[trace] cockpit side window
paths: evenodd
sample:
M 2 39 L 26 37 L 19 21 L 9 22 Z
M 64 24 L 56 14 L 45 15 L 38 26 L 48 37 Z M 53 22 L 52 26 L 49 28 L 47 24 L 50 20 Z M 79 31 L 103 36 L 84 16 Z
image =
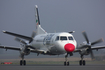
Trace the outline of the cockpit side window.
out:
M 57 36 L 55 40 L 56 41 L 60 40 L 59 39 L 59 36 Z
M 68 37 L 69 40 L 73 40 L 73 37 Z
M 67 37 L 66 36 L 62 36 L 61 35 L 60 40 L 67 40 Z

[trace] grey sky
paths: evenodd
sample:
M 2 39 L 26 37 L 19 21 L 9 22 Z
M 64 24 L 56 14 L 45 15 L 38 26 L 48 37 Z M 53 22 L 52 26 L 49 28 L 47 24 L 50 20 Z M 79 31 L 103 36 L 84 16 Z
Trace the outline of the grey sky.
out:
M 40 18 L 41 26 L 48 32 L 62 32 L 66 31 L 68 32 L 73 30 L 75 31 L 77 31 L 73 34 L 78 43 L 79 44 L 83 42 L 85 40 L 81 33 L 82 31 L 86 31 L 88 35 L 90 41 L 92 42 L 103 37 L 105 39 L 105 4 L 105 0 L 0 0 L 0 43 L 3 45 L 15 46 L 19 46 L 19 42 L 18 44 L 15 40 L 14 42 L 14 37 L 9 35 L 5 34 L 2 33 L 2 30 L 5 30 L 16 33 L 28 36 L 31 36 L 32 31 L 35 31 L 36 24 L 35 23 L 35 9 L 34 11 L 35 5 L 38 5 Z M 102 43 L 97 45 L 105 45 L 105 42 Z

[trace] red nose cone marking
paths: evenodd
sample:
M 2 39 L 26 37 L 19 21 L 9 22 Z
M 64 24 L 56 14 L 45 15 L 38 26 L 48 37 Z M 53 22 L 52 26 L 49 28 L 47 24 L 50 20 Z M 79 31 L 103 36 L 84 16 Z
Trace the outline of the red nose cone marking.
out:
M 73 52 L 75 50 L 75 46 L 72 44 L 69 43 L 65 45 L 64 48 L 67 52 Z

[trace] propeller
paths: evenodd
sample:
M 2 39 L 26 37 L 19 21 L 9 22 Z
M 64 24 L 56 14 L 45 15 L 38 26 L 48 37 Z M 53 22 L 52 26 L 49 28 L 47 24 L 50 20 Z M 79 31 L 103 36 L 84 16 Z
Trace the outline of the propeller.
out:
M 15 40 L 26 45 L 28 44 L 23 40 L 17 37 L 15 37 Z M 31 43 L 32 42 L 34 37 L 35 37 L 36 33 L 36 32 L 33 31 L 32 35 L 31 36 L 32 39 L 28 42 Z
M 84 37 L 88 44 L 89 44 L 89 40 L 85 31 L 82 32 L 82 33 Z
M 32 42 L 34 37 L 36 36 L 36 32 L 34 30 L 31 36 L 32 39 L 28 42 L 31 43 Z
M 36 33 L 37 32 L 33 32 L 31 36 L 31 41 L 30 39 L 29 43 L 17 37 L 14 39 L 17 41 L 24 44 L 25 46 L 21 48 L 24 49 L 20 51 L 20 56 L 23 60 L 24 59 L 24 55 L 26 55 L 30 54 L 30 50 L 27 48 L 29 47 L 33 49 L 36 49 L 28 44 L 32 42 L 34 37 L 35 37 Z M 22 44 L 22 46 L 23 46 L 23 45 Z
M 33 39 L 35 37 L 36 33 L 34 30 L 31 36 Z
M 26 45 L 27 43 L 23 40 L 17 37 L 16 36 L 15 40 Z
M 83 48 L 84 47 L 88 47 L 88 50 L 90 53 L 91 58 L 94 59 L 94 55 L 92 50 L 91 47 L 92 46 L 99 43 L 103 41 L 103 38 L 100 39 L 96 41 L 91 43 L 91 41 L 90 43 L 87 35 L 85 31 L 82 32 L 82 33 L 87 43 L 86 46 L 81 47 Z
M 100 39 L 96 41 L 91 43 L 91 45 L 94 45 L 100 43 L 104 41 L 102 37 L 101 39 Z
M 32 42 L 34 37 L 36 36 L 36 32 L 34 31 L 33 30 L 31 37 L 31 39 L 28 44 L 26 41 L 25 41 L 17 37 L 14 39 L 17 41 L 26 45 L 27 45 Z

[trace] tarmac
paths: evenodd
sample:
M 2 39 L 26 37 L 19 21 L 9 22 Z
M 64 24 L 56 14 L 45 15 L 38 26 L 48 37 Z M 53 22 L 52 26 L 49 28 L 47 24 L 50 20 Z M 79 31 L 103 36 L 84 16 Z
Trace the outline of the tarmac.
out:
M 47 65 L 43 64 L 45 65 L 41 64 L 43 65 L 28 65 L 24 66 L 16 65 L 0 65 L 0 70 L 105 70 L 105 65 L 84 65 L 86 66 L 72 65 L 67 66 L 61 65 L 48 65 L 50 64 Z

